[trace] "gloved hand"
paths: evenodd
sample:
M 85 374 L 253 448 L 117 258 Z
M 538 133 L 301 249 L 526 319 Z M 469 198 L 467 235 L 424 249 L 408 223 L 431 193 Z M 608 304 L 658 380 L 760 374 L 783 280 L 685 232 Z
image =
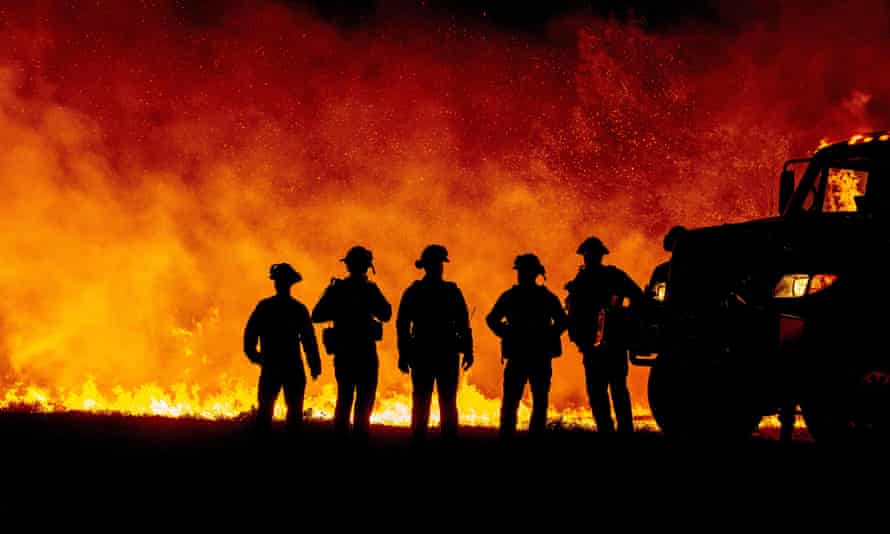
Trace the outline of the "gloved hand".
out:
M 255 352 L 251 353 L 247 353 L 248 360 L 257 365 L 262 365 L 262 359 L 263 361 L 262 355 L 258 352 Z
M 473 365 L 474 361 L 474 357 L 472 352 L 467 352 L 469 353 L 464 353 L 463 358 L 462 367 L 465 372 Z

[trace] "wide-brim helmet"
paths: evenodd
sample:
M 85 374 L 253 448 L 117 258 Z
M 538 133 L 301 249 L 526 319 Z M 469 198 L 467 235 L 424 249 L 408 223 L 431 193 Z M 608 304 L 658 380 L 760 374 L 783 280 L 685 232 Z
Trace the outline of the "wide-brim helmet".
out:
M 545 269 L 539 258 L 534 254 L 529 253 L 520 255 L 515 258 L 513 268 L 519 271 L 528 271 L 533 272 L 536 274 L 545 275 Z
M 426 247 L 423 251 L 420 258 L 414 262 L 417 268 L 423 268 L 428 265 L 445 263 L 450 261 L 448 257 L 448 251 L 443 245 L 433 244 Z
M 678 225 L 671 228 L 664 237 L 663 242 L 664 251 L 672 252 L 676 244 L 689 230 L 683 226 Z
M 301 274 L 294 269 L 289 263 L 277 263 L 270 266 L 269 278 L 276 281 L 283 281 L 292 283 L 296 283 L 302 280 Z
M 583 241 L 577 249 L 577 254 L 581 255 L 594 254 L 600 254 L 604 255 L 609 254 L 609 250 L 602 242 L 599 238 L 591 236 Z
M 366 267 L 371 267 L 373 264 L 373 253 L 368 249 L 361 246 L 353 246 L 341 260 L 349 266 Z

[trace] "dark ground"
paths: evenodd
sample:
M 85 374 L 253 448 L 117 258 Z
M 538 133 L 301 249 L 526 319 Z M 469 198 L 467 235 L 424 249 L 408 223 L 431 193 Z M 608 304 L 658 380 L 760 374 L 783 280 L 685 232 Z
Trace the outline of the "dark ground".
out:
M 425 451 L 411 450 L 407 428 L 375 427 L 368 447 L 335 442 L 328 422 L 308 422 L 299 440 L 291 440 L 279 425 L 268 442 L 257 442 L 246 420 L 214 421 L 68 413 L 48 414 L 1 412 L 0 417 L 0 451 L 5 461 L 0 478 L 5 493 L 0 505 L 13 512 L 72 509 L 85 516 L 136 513 L 148 521 L 170 514 L 224 519 L 230 516 L 268 517 L 275 521 L 320 521 L 332 525 L 370 525 L 392 514 L 399 519 L 418 513 L 427 514 L 431 527 L 449 521 L 490 520 L 523 523 L 533 517 L 559 523 L 608 521 L 689 520 L 727 508 L 743 517 L 776 518 L 796 523 L 814 512 L 844 512 L 847 521 L 885 516 L 889 496 L 886 446 L 859 444 L 842 449 L 822 447 L 802 438 L 787 446 L 764 436 L 735 444 L 673 441 L 656 432 L 640 432 L 629 438 L 613 439 L 588 431 L 555 429 L 541 442 L 532 442 L 523 433 L 511 447 L 500 445 L 493 430 L 464 428 L 458 446 L 444 447 L 434 435 Z M 881 506 L 857 511 L 846 506 L 864 506 L 874 498 Z M 827 509 L 815 503 L 831 502 Z

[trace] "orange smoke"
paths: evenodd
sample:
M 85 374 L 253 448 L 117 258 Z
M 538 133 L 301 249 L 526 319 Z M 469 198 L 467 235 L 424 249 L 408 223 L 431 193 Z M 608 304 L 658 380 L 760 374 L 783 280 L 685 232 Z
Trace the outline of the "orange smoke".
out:
M 305 12 L 271 2 L 255 8 L 220 3 L 212 13 L 172 3 L 67 7 L 62 3 L 42 2 L 2 10 L 0 41 L 0 252 L 0 404 L 230 418 L 253 405 L 256 370 L 239 351 L 243 324 L 256 301 L 272 292 L 266 269 L 273 262 L 289 261 L 305 276 L 294 295 L 311 308 L 332 276 L 344 274 L 338 258 L 355 243 L 375 251 L 376 280 L 393 305 L 418 273 L 412 263 L 427 242 L 447 244 L 452 259 L 445 276 L 461 284 L 473 314 L 478 363 L 462 380 L 461 412 L 465 422 L 495 424 L 501 379 L 498 345 L 482 321 L 499 294 L 513 283 L 512 258 L 519 253 L 536 252 L 547 266 L 548 284 L 559 296 L 577 268 L 576 246 L 586 236 L 597 233 L 613 251 L 608 258 L 644 285 L 652 267 L 662 260 L 660 235 L 673 224 L 693 226 L 767 215 L 773 210 L 776 176 L 783 158 L 821 138 L 877 128 L 890 112 L 890 81 L 879 78 L 884 55 L 869 52 L 879 28 L 855 16 L 808 10 L 806 31 L 795 26 L 799 11 L 766 14 L 767 22 L 741 21 L 733 33 L 705 21 L 694 32 L 650 30 L 643 22 L 619 22 L 577 17 L 556 21 L 544 35 L 517 34 L 473 21 L 461 28 L 435 19 L 395 17 L 384 9 L 360 28 L 340 28 Z M 393 326 L 387 325 L 381 352 L 378 421 L 405 424 L 409 380 L 397 371 Z M 583 370 L 575 348 L 565 340 L 566 352 L 555 364 L 552 398 L 554 417 L 586 418 Z M 334 394 L 332 365 L 325 358 L 322 378 L 307 388 L 308 407 L 322 415 L 330 412 Z M 863 40 L 840 39 L 814 61 L 812 41 L 827 24 L 842 35 L 854 27 Z M 645 370 L 632 370 L 631 387 L 637 412 L 645 413 Z M 860 76 L 842 76 L 863 63 L 872 60 Z

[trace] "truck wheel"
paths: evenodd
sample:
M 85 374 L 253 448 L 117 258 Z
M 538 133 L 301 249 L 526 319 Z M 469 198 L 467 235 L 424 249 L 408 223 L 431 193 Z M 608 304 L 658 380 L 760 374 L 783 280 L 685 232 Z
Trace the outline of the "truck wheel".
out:
M 840 444 L 856 439 L 885 441 L 890 437 L 890 372 L 873 370 L 840 380 L 831 381 L 823 378 L 820 382 L 825 385 L 809 395 L 801 404 L 804 419 L 810 433 L 817 442 Z
M 668 436 L 686 439 L 715 439 L 733 441 L 750 437 L 760 419 L 760 415 L 751 413 L 744 401 L 745 396 L 735 387 L 721 379 L 721 374 L 712 369 L 701 369 L 686 362 L 674 361 L 660 357 L 651 369 L 648 384 L 648 398 L 653 417 L 661 430 Z
M 648 399 L 651 412 L 656 423 L 663 432 L 668 433 L 675 430 L 680 423 L 677 419 L 679 417 L 678 412 L 682 412 L 677 394 L 681 390 L 672 383 L 677 379 L 671 376 L 671 369 L 664 363 L 662 359 L 658 359 L 650 370 L 648 381 Z

